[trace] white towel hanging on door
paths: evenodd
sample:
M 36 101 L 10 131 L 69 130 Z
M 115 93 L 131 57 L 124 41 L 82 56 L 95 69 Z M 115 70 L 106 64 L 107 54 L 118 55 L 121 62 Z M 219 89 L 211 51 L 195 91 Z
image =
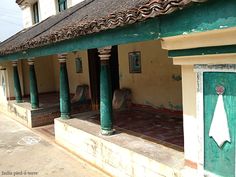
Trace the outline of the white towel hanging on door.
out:
M 229 129 L 228 124 L 227 115 L 224 106 L 223 96 L 221 95 L 219 95 L 218 98 L 214 113 L 210 129 L 209 134 L 209 136 L 213 138 L 215 140 L 219 147 L 221 147 L 226 141 L 231 142 Z

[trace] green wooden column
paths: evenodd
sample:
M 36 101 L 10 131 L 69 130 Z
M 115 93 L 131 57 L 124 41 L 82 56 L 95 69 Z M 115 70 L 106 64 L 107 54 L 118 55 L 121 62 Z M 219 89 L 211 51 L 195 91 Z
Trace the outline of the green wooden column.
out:
M 101 61 L 100 80 L 100 114 L 101 130 L 101 134 L 104 135 L 111 135 L 114 133 L 113 126 L 113 119 L 112 100 L 112 94 L 110 72 L 109 60 L 111 49 L 111 47 L 106 47 L 104 48 L 99 49 L 99 56 Z
M 39 106 L 38 89 L 37 84 L 36 74 L 35 72 L 34 61 L 33 59 L 29 59 L 28 62 L 29 66 L 30 82 L 30 100 L 32 109 L 37 109 Z
M 19 77 L 17 65 L 18 64 L 17 61 L 13 61 L 12 63 L 13 67 L 13 72 L 14 88 L 15 98 L 17 103 L 21 103 L 22 101 L 22 95 L 20 82 Z
M 60 54 L 62 55 L 58 55 L 60 66 L 60 106 L 61 118 L 64 119 L 69 119 L 70 117 L 71 110 L 70 93 L 68 77 L 67 69 L 66 64 L 66 59 L 67 55 L 65 54 Z

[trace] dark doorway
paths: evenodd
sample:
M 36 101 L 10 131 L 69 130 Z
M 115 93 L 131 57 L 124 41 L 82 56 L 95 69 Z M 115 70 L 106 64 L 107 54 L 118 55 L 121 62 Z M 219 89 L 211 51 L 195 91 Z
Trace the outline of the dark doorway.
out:
M 88 52 L 89 71 L 90 83 L 91 95 L 92 109 L 95 110 L 99 110 L 100 98 L 100 59 L 98 55 L 98 50 L 96 49 L 89 49 Z M 111 57 L 109 61 L 110 66 L 111 70 L 111 77 L 112 91 L 112 95 L 114 92 L 114 90 L 119 89 L 119 72 L 118 53 L 118 48 L 117 46 L 113 46 L 111 52 Z

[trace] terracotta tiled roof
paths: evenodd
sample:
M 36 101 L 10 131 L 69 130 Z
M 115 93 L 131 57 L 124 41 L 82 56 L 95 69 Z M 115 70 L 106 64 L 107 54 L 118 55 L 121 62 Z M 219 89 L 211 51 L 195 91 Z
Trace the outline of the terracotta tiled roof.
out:
M 86 35 L 131 24 L 143 21 L 147 19 L 162 15 L 169 14 L 176 10 L 181 9 L 194 2 L 200 2 L 206 0 L 86 0 L 76 5 L 57 15 L 53 16 L 30 28 L 23 30 L 0 44 L 0 55 L 4 55 L 33 48 L 39 47 L 53 43 Z

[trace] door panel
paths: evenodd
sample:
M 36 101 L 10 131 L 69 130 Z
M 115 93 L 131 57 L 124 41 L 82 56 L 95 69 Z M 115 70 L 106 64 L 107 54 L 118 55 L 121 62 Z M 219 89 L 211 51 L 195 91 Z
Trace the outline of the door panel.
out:
M 120 88 L 119 81 L 119 69 L 118 54 L 118 47 L 116 46 L 112 46 L 111 53 L 111 59 L 109 60 L 110 64 L 109 62 L 111 70 L 111 78 L 112 90 L 112 94 L 113 94 L 115 90 Z
M 96 49 L 89 49 L 88 52 L 88 58 L 89 68 L 90 86 L 91 95 L 92 109 L 95 110 L 99 110 L 100 92 L 99 84 L 100 76 L 100 60 L 98 54 L 98 50 Z
M 221 176 L 228 177 L 235 177 L 235 130 L 236 108 L 236 73 L 212 72 L 204 73 L 204 78 L 203 82 L 204 86 L 204 128 L 204 168 L 208 171 Z M 212 137 L 209 137 L 209 132 L 214 112 L 218 96 L 215 89 L 219 85 L 224 86 L 225 90 L 223 95 L 224 105 L 226 112 L 228 120 L 229 132 L 230 130 L 231 143 L 227 142 L 220 148 Z

